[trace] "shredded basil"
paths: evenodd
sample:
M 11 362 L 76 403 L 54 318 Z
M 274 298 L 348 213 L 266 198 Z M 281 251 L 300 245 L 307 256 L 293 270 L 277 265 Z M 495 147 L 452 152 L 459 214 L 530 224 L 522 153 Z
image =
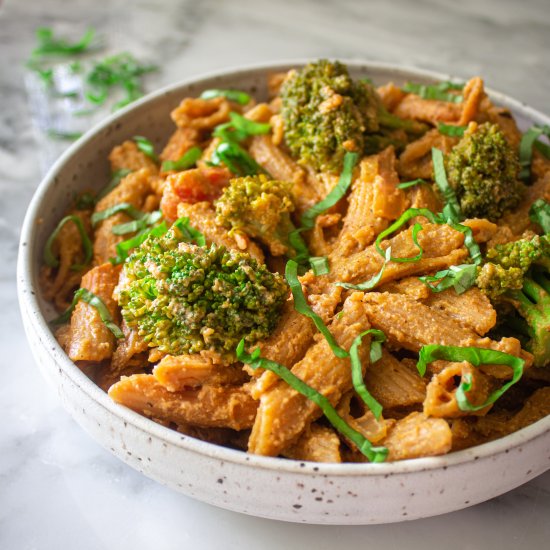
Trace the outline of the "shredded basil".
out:
M 545 234 L 550 234 L 550 204 L 543 199 L 537 199 L 530 208 L 529 212 L 529 216 L 531 220 L 539 225 L 543 230 Z
M 550 126 L 546 125 L 542 126 L 534 125 L 525 132 L 522 137 L 519 148 L 520 173 L 519 176 L 521 180 L 526 181 L 530 180 L 533 145 L 537 144 L 542 146 L 543 151 L 545 151 L 544 143 L 538 142 L 538 138 L 542 135 L 550 136 Z
M 76 226 L 80 235 L 84 252 L 84 264 L 76 264 L 70 267 L 74 270 L 80 270 L 91 261 L 93 253 L 93 245 L 85 229 L 81 218 L 75 215 L 67 215 L 58 224 L 46 242 L 43 257 L 45 264 L 54 268 L 59 266 L 59 259 L 55 257 L 52 250 L 53 244 L 64 225 L 69 222 L 73 222 Z
M 458 295 L 463 293 L 474 285 L 477 277 L 477 264 L 463 264 L 456 266 L 452 266 L 449 268 L 438 272 L 432 276 L 425 276 L 419 277 L 419 280 L 425 284 L 432 292 L 437 293 L 452 287 Z
M 159 159 L 154 150 L 154 146 L 151 141 L 146 138 L 142 136 L 134 136 L 134 140 L 139 150 L 154 161 L 154 162 L 158 163 Z
M 313 256 L 309 258 L 309 263 L 313 271 L 316 276 L 320 276 L 328 274 L 330 270 L 328 259 L 327 257 L 313 257 Z
M 123 235 L 134 232 L 143 230 L 149 226 L 152 226 L 162 218 L 162 213 L 159 211 L 154 211 L 150 213 L 142 213 L 143 215 L 139 218 L 132 221 L 116 225 L 112 227 L 112 233 L 116 235 Z
M 75 132 L 63 131 L 51 128 L 47 130 L 47 136 L 53 139 L 60 140 L 73 141 L 79 139 L 83 134 L 80 132 Z
M 294 307 L 299 313 L 308 317 L 312 320 L 319 331 L 324 336 L 333 352 L 337 357 L 342 358 L 349 357 L 349 353 L 339 346 L 331 333 L 324 323 L 320 316 L 315 313 L 308 304 L 303 292 L 302 286 L 298 278 L 298 263 L 292 259 L 287 262 L 285 269 L 285 277 L 290 288 L 294 299 Z
M 169 171 L 181 171 L 186 170 L 194 166 L 202 154 L 202 150 L 199 146 L 194 146 L 187 150 L 178 160 L 172 161 L 168 160 L 163 162 L 160 169 L 164 172 Z
M 406 211 L 390 226 L 379 234 L 375 242 L 375 246 L 380 255 L 384 257 L 387 253 L 381 247 L 381 241 L 396 231 L 411 219 L 421 214 L 424 209 L 419 209 L 411 208 Z M 423 254 L 423 249 L 418 241 L 418 234 L 422 227 L 420 223 L 415 223 L 412 230 L 412 240 L 419 250 L 418 254 L 413 257 L 407 258 L 398 258 L 391 257 L 390 261 L 401 263 L 414 262 L 420 260 Z
M 349 351 L 351 361 L 352 383 L 357 393 L 372 412 L 378 421 L 383 409 L 382 405 L 369 393 L 365 385 L 362 373 L 362 367 L 358 349 L 362 342 L 363 337 L 370 334 L 371 335 L 370 360 L 371 365 L 378 361 L 382 355 L 382 343 L 386 340 L 386 336 L 381 330 L 375 329 L 369 329 L 359 334 L 354 340 Z
M 464 100 L 462 95 L 449 93 L 450 90 L 462 90 L 464 85 L 450 82 L 443 82 L 431 85 L 425 85 L 408 82 L 403 86 L 402 90 L 409 93 L 413 93 L 424 99 L 444 101 L 454 103 L 460 103 Z
M 463 218 L 458 200 L 454 191 L 448 182 L 445 169 L 443 152 L 440 149 L 432 148 L 432 158 L 435 182 L 443 195 L 446 204 L 443 213 L 452 222 L 457 223 Z
M 198 230 L 190 225 L 189 226 L 189 221 L 190 221 L 188 217 L 182 217 L 175 221 L 173 225 L 183 234 L 184 238 L 188 241 L 194 242 L 200 246 L 206 246 L 206 239 L 204 235 Z
M 338 282 L 335 283 L 336 286 L 339 286 L 349 290 L 354 290 L 363 291 L 370 290 L 376 286 L 380 281 L 389 262 L 391 257 L 391 245 L 386 250 L 385 256 L 385 260 L 379 272 L 370 279 L 364 282 L 359 284 L 355 284 Z
M 78 197 L 76 201 L 76 205 L 77 209 L 81 210 L 85 210 L 93 207 L 96 203 L 96 198 L 93 194 L 89 192 L 85 192 Z
M 100 222 L 120 212 L 123 212 L 129 216 L 137 220 L 143 217 L 144 213 L 129 203 L 124 202 L 115 205 L 102 211 L 92 213 L 91 220 L 92 226 L 94 227 Z
M 118 339 L 123 339 L 124 335 L 120 328 L 115 324 L 111 315 L 105 303 L 97 296 L 85 288 L 80 288 L 75 293 L 71 304 L 65 312 L 57 318 L 50 322 L 53 324 L 62 324 L 68 322 L 79 300 L 83 300 L 84 301 L 96 309 L 102 321 L 105 325 L 113 334 Z
M 89 87 L 83 95 L 92 103 L 99 105 L 104 104 L 112 88 L 120 87 L 126 95 L 122 100 L 117 102 L 113 107 L 114 110 L 121 108 L 141 97 L 143 93 L 141 78 L 144 74 L 157 70 L 158 66 L 141 64 L 129 53 L 125 52 L 103 59 L 94 65 L 86 77 L 86 82 Z
M 36 30 L 36 37 L 39 45 L 32 51 L 32 56 L 37 57 L 44 56 L 63 55 L 67 56 L 80 54 L 88 50 L 96 31 L 92 28 L 88 28 L 82 38 L 78 41 L 74 43 L 55 37 L 52 29 L 41 27 Z
M 218 97 L 223 97 L 229 100 L 237 103 L 241 105 L 245 105 L 249 103 L 251 99 L 250 95 L 245 92 L 237 90 L 227 89 L 209 89 L 202 92 L 200 96 L 203 99 L 212 99 Z
M 466 397 L 465 393 L 471 389 L 471 377 L 465 376 L 456 392 L 457 404 L 462 411 L 478 411 L 493 403 L 499 398 L 513 385 L 521 379 L 525 363 L 523 359 L 496 350 L 472 347 L 448 346 L 433 344 L 424 346 L 420 350 L 417 368 L 421 376 L 425 375 L 427 363 L 437 360 L 443 360 L 457 362 L 466 361 L 477 367 L 484 364 L 508 365 L 513 371 L 513 378 L 499 389 L 492 392 L 484 403 L 476 406 L 471 404 Z
M 271 124 L 256 122 L 234 112 L 230 112 L 230 121 L 226 123 L 218 125 L 213 131 L 213 135 L 220 138 L 225 141 L 239 143 L 254 135 L 261 135 L 269 133 L 271 130 Z
M 417 178 L 417 179 L 401 183 L 397 185 L 398 190 L 399 189 L 406 189 L 414 186 L 423 184 L 427 184 L 427 181 L 421 178 Z
M 465 131 L 467 127 L 466 126 L 462 126 L 442 123 L 440 122 L 437 127 L 440 133 L 451 137 L 463 137 Z
M 217 166 L 223 162 L 231 172 L 239 176 L 255 175 L 259 173 L 267 173 L 245 150 L 236 143 L 231 141 L 222 141 L 216 148 L 211 158 L 211 164 Z
M 314 403 L 319 406 L 328 420 L 335 429 L 354 443 L 362 454 L 371 462 L 377 463 L 385 461 L 388 454 L 388 449 L 384 447 L 373 446 L 364 436 L 355 430 L 340 416 L 326 397 L 300 379 L 287 368 L 275 362 L 261 357 L 259 347 L 250 354 L 244 351 L 244 339 L 239 342 L 236 351 L 236 355 L 238 360 L 249 365 L 254 369 L 261 368 L 271 371 L 285 381 L 288 385 Z
M 129 251 L 139 246 L 151 235 L 157 237 L 164 235 L 169 230 L 164 220 L 159 225 L 145 229 L 139 232 L 133 237 L 117 244 L 115 249 L 117 254 L 115 258 L 109 258 L 109 261 L 114 265 L 122 264 L 128 257 Z
M 313 206 L 303 213 L 301 220 L 301 230 L 307 230 L 312 229 L 315 224 L 315 218 L 336 204 L 340 199 L 344 197 L 352 182 L 353 170 L 359 157 L 358 153 L 348 152 L 344 155 L 343 168 L 337 184 L 324 199 Z

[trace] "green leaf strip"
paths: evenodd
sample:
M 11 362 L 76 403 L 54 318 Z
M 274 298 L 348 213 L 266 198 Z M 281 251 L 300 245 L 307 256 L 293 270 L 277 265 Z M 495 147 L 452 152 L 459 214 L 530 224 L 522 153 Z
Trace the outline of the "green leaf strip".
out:
M 419 277 L 419 280 L 427 286 L 433 293 L 438 293 L 449 288 L 453 287 L 457 294 L 461 294 L 473 286 L 477 276 L 477 266 L 474 264 L 462 264 L 457 266 L 452 266 L 449 268 L 438 272 L 431 276 L 425 276 Z
M 164 161 L 161 166 L 161 170 L 165 172 L 168 171 L 181 171 L 189 169 L 193 167 L 200 158 L 202 154 L 202 150 L 199 146 L 194 146 L 187 150 L 178 160 L 172 161 Z
M 206 246 L 206 239 L 204 235 L 198 230 L 190 225 L 189 224 L 189 217 L 182 217 L 174 222 L 173 227 L 177 228 L 184 238 L 189 242 L 194 242 L 200 246 Z
M 140 151 L 150 158 L 157 164 L 159 160 L 154 150 L 154 146 L 151 141 L 146 138 L 142 136 L 134 136 L 133 139 L 137 146 Z
M 344 197 L 352 182 L 353 170 L 358 160 L 359 154 L 352 152 L 347 152 L 344 157 L 343 168 L 338 183 L 323 200 L 314 205 L 304 212 L 301 218 L 301 229 L 308 230 L 312 229 L 315 224 L 315 218 L 336 204 L 340 199 Z
M 131 238 L 121 242 L 116 245 L 117 256 L 108 260 L 114 265 L 122 264 L 128 257 L 129 251 L 139 246 L 151 235 L 157 237 L 164 235 L 168 230 L 165 220 L 163 222 L 156 226 L 141 231 Z
M 96 309 L 102 321 L 105 325 L 113 334 L 118 339 L 123 339 L 124 335 L 121 329 L 115 324 L 111 315 L 105 303 L 97 296 L 85 288 L 80 288 L 75 293 L 71 304 L 65 312 L 57 318 L 50 322 L 53 324 L 62 324 L 68 322 L 79 300 L 82 300 Z
M 146 214 L 135 207 L 129 203 L 124 202 L 115 205 L 104 210 L 98 212 L 94 212 L 91 217 L 91 221 L 93 228 L 100 222 L 118 213 L 123 212 L 129 216 L 136 220 L 143 218 Z
M 290 288 L 294 299 L 294 307 L 299 313 L 308 317 L 312 320 L 319 331 L 325 338 L 333 352 L 338 358 L 345 358 L 349 357 L 348 352 L 339 346 L 331 333 L 322 320 L 311 308 L 307 302 L 300 282 L 298 279 L 298 263 L 292 259 L 287 261 L 285 269 L 285 277 Z
M 250 95 L 245 92 L 237 90 L 227 89 L 209 89 L 201 92 L 200 98 L 205 99 L 211 99 L 219 97 L 223 97 L 229 100 L 237 103 L 241 105 L 245 105 L 249 103 L 251 99 Z
M 385 333 L 377 329 L 369 329 L 359 334 L 354 340 L 349 351 L 351 361 L 352 383 L 357 393 L 372 412 L 378 421 L 383 409 L 382 405 L 370 394 L 365 385 L 362 372 L 362 367 L 359 355 L 359 346 L 361 345 L 363 337 L 367 335 L 371 335 L 370 363 L 373 364 L 381 358 L 382 354 L 382 344 L 386 339 Z
M 428 363 L 437 360 L 443 360 L 455 362 L 466 361 L 477 367 L 486 364 L 506 365 L 512 368 L 513 372 L 512 379 L 500 388 L 491 393 L 483 404 L 475 406 L 470 403 L 465 395 L 471 388 L 471 378 L 467 376 L 461 382 L 455 394 L 459 408 L 464 411 L 478 411 L 492 404 L 498 399 L 513 385 L 521 379 L 525 363 L 523 359 L 495 350 L 473 347 L 448 346 L 433 344 L 424 346 L 420 350 L 417 369 L 421 376 L 425 374 Z
M 540 226 L 543 230 L 545 234 L 550 234 L 550 204 L 543 199 L 537 199 L 532 205 L 529 211 L 529 216 L 532 221 Z
M 526 181 L 530 180 L 533 147 L 536 143 L 542 146 L 543 153 L 547 150 L 550 151 L 550 148 L 545 144 L 538 142 L 538 138 L 542 135 L 550 136 L 550 126 L 546 125 L 542 126 L 534 125 L 523 134 L 520 143 L 519 150 L 520 172 L 519 176 L 521 180 Z
M 375 447 L 361 434 L 355 430 L 340 416 L 326 397 L 300 379 L 287 368 L 273 361 L 261 357 L 259 348 L 255 349 L 252 354 L 248 354 L 244 349 L 245 343 L 243 338 L 237 347 L 236 352 L 238 360 L 249 365 L 254 369 L 261 368 L 271 371 L 282 379 L 291 387 L 321 408 L 325 416 L 335 429 L 354 443 L 362 454 L 371 462 L 375 463 L 384 462 L 388 454 L 388 449 L 384 447 Z
M 466 126 L 462 126 L 442 123 L 440 122 L 437 127 L 439 132 L 450 137 L 463 137 L 465 131 L 467 127 Z
M 93 245 L 85 229 L 81 218 L 75 215 L 67 215 L 58 224 L 46 242 L 43 257 L 45 264 L 51 267 L 55 268 L 59 266 L 59 260 L 53 253 L 52 247 L 61 230 L 66 223 L 73 222 L 76 226 L 80 235 L 84 252 L 84 264 L 76 264 L 70 267 L 71 269 L 80 270 L 91 261 L 93 254 Z
M 421 178 L 417 178 L 417 179 L 401 183 L 397 185 L 398 190 L 399 189 L 406 189 L 414 186 L 423 184 L 427 184 L 427 181 Z
M 407 82 L 402 89 L 406 92 L 415 94 L 424 99 L 443 101 L 454 103 L 461 103 L 463 100 L 463 96 L 457 94 L 447 93 L 451 90 L 462 90 L 464 85 L 450 82 L 443 82 L 432 85 L 424 85 L 416 83 Z

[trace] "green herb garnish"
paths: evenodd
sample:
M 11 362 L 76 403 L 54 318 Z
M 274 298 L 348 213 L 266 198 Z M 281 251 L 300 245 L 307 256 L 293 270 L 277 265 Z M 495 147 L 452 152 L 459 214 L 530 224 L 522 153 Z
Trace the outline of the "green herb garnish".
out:
M 465 131 L 467 127 L 466 126 L 462 126 L 442 123 L 438 123 L 438 131 L 442 134 L 452 137 L 463 137 Z
M 446 204 L 443 213 L 448 219 L 450 223 L 458 223 L 463 218 L 458 200 L 454 191 L 448 182 L 445 169 L 443 152 L 440 149 L 432 148 L 432 158 L 435 182 L 442 194 Z
M 86 77 L 86 82 L 90 89 L 85 92 L 85 97 L 92 103 L 99 105 L 103 104 L 106 100 L 112 88 L 120 87 L 125 93 L 126 97 L 114 105 L 114 110 L 123 107 L 141 97 L 143 93 L 141 82 L 141 76 L 147 73 L 157 70 L 157 66 L 140 64 L 130 53 L 122 53 L 117 55 L 109 57 L 95 64 Z
M 112 227 L 112 233 L 116 235 L 123 235 L 139 231 L 153 225 L 162 218 L 162 213 L 159 211 L 155 211 L 148 213 L 142 213 L 141 217 L 132 221 L 116 225 Z
M 55 268 L 59 266 L 59 259 L 55 257 L 52 250 L 53 244 L 59 233 L 65 224 L 72 221 L 76 226 L 81 237 L 84 253 L 84 264 L 76 264 L 70 267 L 74 270 L 80 270 L 91 261 L 93 254 L 93 245 L 85 229 L 81 218 L 75 215 L 67 215 L 58 224 L 46 242 L 43 256 L 44 262 L 47 266 Z
M 308 304 L 303 292 L 302 286 L 298 278 L 298 265 L 296 261 L 292 260 L 288 260 L 285 269 L 285 277 L 290 288 L 294 299 L 294 307 L 299 313 L 308 317 L 312 320 L 319 331 L 324 336 L 333 352 L 337 357 L 342 358 L 350 357 L 348 352 L 341 348 L 337 343 L 332 334 L 323 321 L 320 316 L 315 313 Z
M 437 293 L 452 287 L 457 294 L 461 294 L 473 286 L 475 283 L 477 275 L 477 264 L 463 264 L 456 266 L 452 266 L 449 268 L 438 272 L 432 276 L 425 276 L 419 277 L 419 280 L 429 287 L 432 292 Z
M 151 141 L 146 138 L 142 136 L 134 136 L 133 139 L 137 146 L 140 151 L 150 158 L 157 164 L 159 160 L 154 150 L 154 146 Z
M 336 282 L 335 285 L 350 290 L 354 290 L 363 291 L 370 290 L 376 286 L 380 281 L 389 262 L 391 257 L 391 246 L 386 249 L 385 254 L 385 260 L 379 272 L 368 280 L 362 283 L 358 284 L 344 283 L 340 282 Z
M 385 333 L 377 329 L 369 329 L 359 334 L 354 340 L 350 348 L 349 353 L 351 361 L 352 383 L 357 393 L 372 412 L 378 421 L 383 409 L 381 404 L 369 393 L 365 385 L 362 373 L 362 367 L 358 349 L 362 342 L 363 336 L 371 334 L 370 361 L 371 365 L 378 361 L 382 355 L 382 344 L 386 339 Z
M 102 321 L 105 325 L 113 334 L 118 339 L 123 339 L 124 335 L 120 328 L 115 324 L 111 315 L 105 303 L 97 296 L 85 288 L 80 288 L 75 293 L 71 304 L 65 312 L 57 318 L 50 322 L 53 324 L 62 324 L 68 322 L 79 300 L 83 300 L 84 301 L 96 309 Z
M 123 212 L 134 219 L 137 220 L 143 217 L 144 213 L 129 203 L 124 202 L 115 205 L 104 210 L 99 212 L 94 212 L 91 217 L 91 221 L 93 228 L 100 222 L 118 213 Z
M 316 218 L 338 202 L 345 195 L 351 184 L 354 167 L 358 159 L 358 153 L 347 152 L 344 157 L 343 169 L 337 184 L 327 196 L 327 197 L 307 210 L 301 217 L 301 226 L 293 231 L 289 235 L 289 241 L 296 252 L 295 260 L 303 268 L 305 263 L 309 263 L 314 270 L 319 267 L 316 261 L 312 264 L 309 250 L 301 235 L 302 232 L 310 230 L 314 228 Z M 324 273 L 315 273 L 318 274 L 326 274 Z M 326 264 L 327 269 L 329 264 Z
M 155 237 L 159 237 L 165 234 L 168 230 L 165 220 L 155 227 L 144 229 L 131 238 L 121 242 L 116 245 L 116 250 L 117 256 L 114 258 L 109 258 L 109 261 L 114 265 L 122 264 L 128 257 L 129 251 L 139 246 L 151 235 Z
M 96 198 L 93 194 L 89 192 L 85 192 L 78 197 L 76 201 L 76 208 L 80 210 L 85 210 L 93 207 L 96 203 Z
M 377 463 L 385 461 L 388 454 L 388 449 L 384 447 L 375 447 L 361 434 L 353 429 L 337 412 L 327 398 L 296 376 L 287 368 L 273 361 L 261 357 L 259 348 L 255 349 L 252 354 L 248 354 L 244 349 L 245 344 L 244 339 L 239 342 L 236 351 L 236 355 L 238 360 L 249 365 L 255 370 L 259 368 L 271 371 L 282 379 L 292 388 L 320 407 L 327 419 L 335 429 L 354 443 L 362 454 L 367 457 L 370 462 Z
M 301 217 L 301 230 L 308 230 L 314 227 L 316 218 L 334 205 L 345 196 L 352 182 L 353 170 L 359 157 L 358 153 L 348 152 L 344 155 L 343 168 L 337 184 L 324 199 L 305 211 Z
M 194 146 L 187 150 L 178 160 L 172 161 L 168 160 L 163 162 L 160 169 L 164 172 L 169 171 L 181 171 L 186 170 L 194 166 L 202 154 L 202 150 L 199 146 Z
M 409 93 L 413 93 L 424 99 L 444 101 L 454 103 L 460 103 L 464 100 L 462 95 L 449 93 L 450 90 L 462 90 L 464 85 L 450 82 L 443 82 L 431 85 L 425 85 L 408 82 L 403 86 L 402 90 Z
M 51 128 L 46 131 L 48 137 L 53 139 L 60 140 L 73 141 L 79 139 L 83 134 L 80 132 L 67 132 Z
M 545 234 L 550 234 L 550 204 L 543 199 L 537 199 L 531 206 L 529 212 L 529 216 L 532 221 L 540 226 Z
M 495 350 L 471 347 L 448 346 L 434 344 L 423 346 L 420 351 L 417 369 L 421 376 L 425 375 L 427 363 L 437 360 L 443 360 L 455 362 L 466 361 L 477 367 L 484 364 L 508 365 L 513 371 L 513 378 L 499 389 L 492 392 L 484 403 L 476 406 L 471 404 L 466 397 L 465 393 L 471 389 L 471 377 L 466 375 L 457 389 L 456 394 L 457 404 L 462 411 L 478 411 L 492 404 L 522 377 L 525 361 L 522 359 L 506 353 Z
M 546 125 L 542 126 L 534 125 L 525 132 L 522 137 L 519 148 L 520 173 L 519 176 L 521 180 L 526 181 L 530 180 L 533 145 L 537 144 L 537 148 L 542 149 L 543 153 L 547 151 L 548 145 L 538 142 L 538 138 L 543 135 L 550 137 L 550 126 Z
M 198 230 L 190 225 L 190 221 L 188 217 L 182 217 L 177 220 L 173 224 L 182 234 L 184 238 L 189 242 L 195 242 L 199 246 L 206 246 L 206 239 L 203 233 Z
M 398 190 L 399 189 L 404 189 L 423 184 L 427 184 L 427 181 L 421 178 L 417 178 L 417 179 L 401 183 L 397 185 Z
M 93 28 L 89 28 L 78 42 L 72 43 L 54 36 L 53 29 L 43 27 L 36 30 L 36 37 L 39 45 L 32 51 L 32 57 L 59 55 L 67 56 L 80 54 L 88 50 L 96 32 Z
M 237 90 L 223 89 L 209 89 L 201 92 L 200 98 L 205 99 L 212 99 L 218 97 L 223 97 L 229 100 L 237 103 L 241 105 L 245 105 L 249 103 L 251 99 L 250 95 L 242 91 Z
M 211 158 L 211 164 L 217 166 L 223 163 L 233 173 L 239 176 L 255 175 L 259 173 L 267 173 L 245 150 L 236 143 L 231 141 L 222 141 L 216 148 Z
M 320 276 L 328 274 L 330 270 L 328 259 L 327 257 L 314 257 L 312 255 L 309 259 L 309 263 L 313 272 L 316 276 Z

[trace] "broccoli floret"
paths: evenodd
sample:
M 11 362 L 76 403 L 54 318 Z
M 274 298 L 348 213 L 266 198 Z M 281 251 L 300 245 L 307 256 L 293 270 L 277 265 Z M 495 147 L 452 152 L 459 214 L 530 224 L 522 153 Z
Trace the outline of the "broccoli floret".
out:
M 363 152 L 365 134 L 379 131 L 379 126 L 377 113 L 379 101 L 372 86 L 352 80 L 345 65 L 324 60 L 304 66 L 302 70 L 293 72 L 281 88 L 282 106 L 282 114 L 285 131 L 285 140 L 293 155 L 305 163 L 319 170 L 338 172 L 341 168 L 346 151 Z
M 174 355 L 199 352 L 206 349 L 215 350 L 230 358 L 241 338 L 251 345 L 269 335 L 277 323 L 281 308 L 288 295 L 288 286 L 281 276 L 273 273 L 248 255 L 213 245 L 207 248 L 187 243 L 178 228 L 174 226 L 162 237 L 151 236 L 128 258 L 123 268 L 122 282 L 118 289 L 118 301 L 122 309 L 122 315 L 129 327 L 136 329 L 149 346 Z
M 550 361 L 550 279 L 549 275 L 550 259 L 550 237 L 537 235 L 530 239 L 523 239 L 494 247 L 487 252 L 485 264 L 479 269 L 476 283 L 479 288 L 489 296 L 495 305 L 506 303 L 511 304 L 523 319 L 523 323 L 518 323 L 516 318 L 510 317 L 515 332 L 523 326 L 527 341 L 524 347 L 534 355 L 534 366 L 543 366 Z
M 518 178 L 520 168 L 517 154 L 507 141 L 497 124 L 483 123 L 474 132 L 466 132 L 464 136 L 445 159 L 445 166 L 449 183 L 456 193 L 462 211 L 466 217 L 487 218 L 492 221 L 496 221 L 507 211 L 516 207 L 523 196 L 524 187 Z
M 257 239 L 268 246 L 272 255 L 277 256 L 283 255 L 289 250 L 288 235 L 294 228 L 289 214 L 295 210 L 294 200 L 291 190 L 293 184 L 289 182 L 270 180 L 264 175 L 258 175 L 232 179 L 216 202 L 217 222 L 233 231 L 242 232 L 253 238 Z

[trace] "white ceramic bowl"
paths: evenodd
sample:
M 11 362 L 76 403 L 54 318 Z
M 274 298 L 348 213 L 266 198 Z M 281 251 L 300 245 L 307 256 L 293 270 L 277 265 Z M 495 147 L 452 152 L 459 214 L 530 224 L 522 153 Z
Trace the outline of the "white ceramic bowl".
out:
M 54 385 L 63 404 L 85 430 L 102 445 L 132 467 L 160 482 L 187 495 L 224 508 L 259 516 L 297 522 L 333 524 L 369 524 L 393 522 L 442 514 L 484 501 L 514 488 L 550 468 L 550 417 L 502 439 L 446 456 L 382 464 L 320 464 L 257 456 L 203 442 L 163 427 L 113 402 L 70 361 L 54 338 L 46 320 L 52 317 L 51 308 L 41 300 L 38 288 L 38 274 L 44 242 L 78 191 L 102 187 L 109 177 L 108 154 L 113 146 L 136 134 L 145 135 L 160 147 L 174 129 L 168 113 L 186 96 L 194 96 L 208 88 L 236 88 L 251 92 L 258 98 L 266 97 L 266 74 L 299 66 L 303 62 L 295 61 L 226 71 L 187 80 L 154 93 L 114 115 L 85 135 L 62 156 L 41 183 L 29 207 L 22 230 L 18 266 L 18 290 L 21 310 L 29 342 L 43 375 Z M 429 83 L 449 76 L 376 64 L 347 61 L 353 76 L 370 76 L 377 84 L 392 80 L 398 85 L 407 80 Z M 550 124 L 549 118 L 501 94 L 491 93 L 496 102 L 512 109 L 523 129 L 533 123 Z

